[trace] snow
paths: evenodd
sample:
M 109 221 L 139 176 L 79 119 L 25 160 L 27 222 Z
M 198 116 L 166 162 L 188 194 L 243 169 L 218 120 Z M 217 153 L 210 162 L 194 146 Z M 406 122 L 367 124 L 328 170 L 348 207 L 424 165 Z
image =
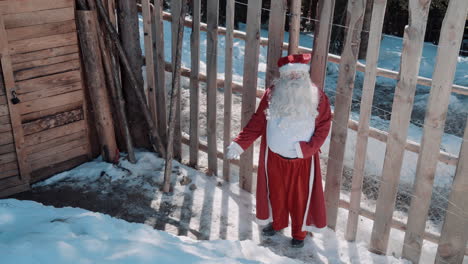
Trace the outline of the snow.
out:
M 268 239 L 259 235 L 260 227 L 254 222 L 255 200 L 251 194 L 241 190 L 237 184 L 232 184 L 215 177 L 211 177 L 174 161 L 172 181 L 174 188 L 172 195 L 165 195 L 158 190 L 163 180 L 163 161 L 153 153 L 138 151 L 137 156 L 137 164 L 131 164 L 122 158 L 118 166 L 103 162 L 99 159 L 84 164 L 72 170 L 64 172 L 32 187 L 39 188 L 46 186 L 68 186 L 77 188 L 80 183 L 88 191 L 102 192 L 106 190 L 105 186 L 117 186 L 120 182 L 127 192 L 137 191 L 151 200 L 146 206 L 153 210 L 152 214 L 147 215 L 146 225 L 126 222 L 100 213 L 96 213 L 76 208 L 55 208 L 28 201 L 20 201 L 12 199 L 0 200 L 0 230 L 11 230 L 8 232 L 0 231 L 0 253 L 3 263 L 156 263 L 202 263 L 408 263 L 396 257 L 375 255 L 369 252 L 367 246 L 372 224 L 370 220 L 361 217 L 357 243 L 344 241 L 343 229 L 347 211 L 340 209 L 338 228 L 336 233 L 328 228 L 307 238 L 304 249 L 294 249 L 289 246 L 290 228 Z M 154 230 L 151 226 L 156 219 L 152 216 L 169 202 L 174 209 L 168 216 L 170 221 L 164 224 L 166 232 Z M 402 232 L 396 231 L 390 244 L 389 254 L 397 256 L 401 253 Z M 431 243 L 423 248 L 423 260 L 433 260 L 433 252 L 436 245 Z M 195 186 L 195 190 L 181 184 L 180 180 L 187 176 Z M 176 237 L 170 234 L 179 234 L 183 230 L 188 231 L 185 236 Z M 211 241 L 198 241 L 194 239 L 199 239 Z

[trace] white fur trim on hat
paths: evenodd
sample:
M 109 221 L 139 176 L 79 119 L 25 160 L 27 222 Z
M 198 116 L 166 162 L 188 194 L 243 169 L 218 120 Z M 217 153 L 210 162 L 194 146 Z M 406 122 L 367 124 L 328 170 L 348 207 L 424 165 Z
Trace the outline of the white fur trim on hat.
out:
M 309 72 L 310 67 L 308 64 L 298 63 L 289 63 L 279 68 L 279 72 L 281 73 L 292 72 Z

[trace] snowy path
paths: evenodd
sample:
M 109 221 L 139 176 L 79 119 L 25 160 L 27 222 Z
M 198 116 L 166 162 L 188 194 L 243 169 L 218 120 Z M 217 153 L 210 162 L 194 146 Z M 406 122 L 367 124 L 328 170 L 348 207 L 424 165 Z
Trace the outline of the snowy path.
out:
M 259 235 L 259 226 L 253 221 L 255 204 L 253 196 L 242 190 L 235 184 L 229 184 L 216 177 L 210 177 L 178 163 L 174 164 L 174 171 L 173 183 L 175 187 L 173 195 L 164 195 L 159 190 L 162 180 L 163 161 L 151 153 L 138 152 L 138 164 L 133 165 L 123 160 L 119 167 L 98 161 L 89 162 L 68 172 L 62 173 L 36 186 L 34 192 L 43 193 L 55 190 L 55 199 L 59 200 L 60 191 L 64 192 L 63 197 L 72 196 L 71 187 L 83 193 L 81 197 L 75 197 L 83 204 L 110 203 L 108 207 L 118 206 L 109 214 L 135 222 L 140 222 L 176 235 L 181 235 L 200 240 L 229 240 L 234 242 L 205 242 L 200 245 L 204 257 L 204 248 L 210 248 L 214 250 L 229 251 L 223 253 L 254 260 L 260 262 L 223 262 L 202 262 L 206 263 L 289 263 L 282 259 L 275 262 L 276 257 L 266 254 L 264 249 L 255 245 L 261 245 L 282 256 L 286 256 L 305 263 L 406 263 L 394 257 L 374 255 L 367 250 L 367 243 L 372 223 L 366 219 L 362 219 L 357 243 L 345 242 L 343 234 L 345 211 L 340 210 L 339 228 L 337 233 L 327 229 L 311 238 L 307 238 L 306 245 L 303 249 L 293 249 L 289 247 L 290 233 L 289 229 L 271 238 L 265 239 Z M 35 243 L 41 243 L 40 248 L 48 248 L 51 255 L 61 254 L 59 248 L 63 246 L 76 256 L 83 255 L 102 258 L 112 256 L 120 251 L 107 248 L 109 240 L 118 240 L 122 248 L 128 243 L 130 233 L 133 239 L 147 241 L 150 245 L 134 247 L 122 261 L 135 257 L 138 261 L 131 263 L 152 263 L 141 256 L 147 254 L 137 250 L 150 250 L 149 258 L 157 258 L 166 238 L 174 244 L 174 252 L 185 249 L 184 243 L 168 235 L 139 226 L 127 226 L 123 224 L 107 226 L 106 222 L 86 224 L 82 222 L 77 230 L 73 224 L 59 220 L 51 221 L 56 218 L 66 218 L 71 209 L 52 209 L 34 205 L 34 210 L 26 210 L 28 215 L 20 216 L 9 204 L 19 207 L 31 206 L 26 202 L 20 203 L 15 200 L 0 200 L 0 230 L 15 230 L 15 232 L 0 232 L 0 254 L 12 257 L 23 252 L 31 252 L 29 259 L 41 257 L 43 250 L 31 251 Z M 402 232 L 393 232 L 389 253 L 398 256 L 401 251 Z M 90 253 L 85 245 L 92 247 L 93 243 L 106 244 L 106 249 L 95 256 Z M 431 244 L 428 248 L 424 248 L 424 260 L 431 261 L 435 245 Z M 49 236 L 48 230 L 64 231 L 63 241 Z M 78 232 L 83 229 L 90 237 L 91 242 L 75 241 L 81 239 Z M 99 214 L 90 214 L 95 221 L 110 218 Z M 11 225 L 11 217 L 18 219 L 21 226 Z M 41 219 L 42 215 L 50 215 L 52 210 L 55 216 Z M 120 239 L 115 236 L 124 233 L 128 235 Z M 195 257 L 192 262 L 177 262 L 180 263 L 199 263 Z M 141 236 L 136 236 L 140 229 L 145 231 Z M 87 214 L 80 209 L 78 215 Z M 188 253 L 180 253 L 183 258 Z M 41 228 L 38 222 L 45 223 Z M 261 259 L 253 258 L 253 254 Z M 127 228 L 131 230 L 125 233 Z

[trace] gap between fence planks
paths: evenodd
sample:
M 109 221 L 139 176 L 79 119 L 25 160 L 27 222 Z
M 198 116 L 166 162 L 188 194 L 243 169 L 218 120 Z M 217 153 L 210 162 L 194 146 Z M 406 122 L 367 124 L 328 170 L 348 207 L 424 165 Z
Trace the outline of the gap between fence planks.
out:
M 171 56 L 172 66 L 176 65 L 175 61 L 176 59 L 177 47 L 177 35 L 179 30 L 178 27 L 178 21 L 180 20 L 181 12 L 181 6 L 186 0 L 171 0 L 171 12 L 176 20 L 172 22 L 171 29 L 172 33 L 171 36 L 172 41 L 171 50 Z M 177 161 L 181 162 L 181 100 L 181 96 L 179 93 L 176 99 L 176 109 L 175 116 L 176 124 L 175 122 L 174 143 L 174 157 Z M 180 79 L 176 82 L 180 85 Z M 177 71 L 173 70 L 173 73 Z M 179 79 L 180 77 L 175 76 Z M 184 30 L 184 27 L 181 29 Z M 174 78 L 171 79 L 174 81 Z M 185 19 L 185 17 L 182 18 Z
M 356 69 L 356 63 L 358 59 L 361 32 L 363 24 L 363 19 L 365 11 L 366 0 L 360 0 L 358 1 L 352 1 L 348 2 L 347 11 L 346 33 L 345 42 L 342 54 L 342 60 L 340 65 L 338 82 L 336 88 L 337 89 L 330 142 L 329 161 L 328 159 L 325 189 L 325 200 L 327 208 L 327 225 L 335 231 L 338 212 L 338 207 L 344 163 L 344 157 L 348 130 L 347 126 L 350 114 Z
M 225 72 L 224 95 L 224 113 L 223 146 L 224 153 L 227 153 L 227 149 L 230 144 L 231 140 L 231 130 L 232 108 L 232 83 L 233 43 L 233 39 L 235 8 L 235 0 L 226 0 L 226 27 L 227 31 L 225 41 Z M 225 155 L 223 158 L 223 179 L 230 182 L 230 161 Z
M 86 74 L 86 79 L 95 118 L 97 130 L 101 147 L 101 153 L 105 162 L 115 162 L 118 158 L 118 153 L 111 110 L 107 88 L 104 77 L 104 71 L 102 61 L 101 51 L 99 47 L 98 25 L 97 16 L 95 11 L 80 11 L 77 11 L 77 21 L 80 29 L 78 32 L 80 36 L 81 50 L 83 54 L 83 58 L 84 70 Z M 83 95 L 82 91 L 78 91 L 82 97 Z M 71 93 L 65 95 L 71 95 Z
M 166 98 L 165 73 L 164 33 L 162 16 L 163 0 L 155 0 L 154 13 L 154 19 L 152 29 L 154 32 L 153 36 L 160 36 L 155 38 L 154 46 L 155 52 L 154 52 L 155 78 L 157 83 L 156 90 L 156 96 L 158 111 L 157 109 L 158 117 L 158 126 L 160 137 L 163 142 L 167 142 L 167 121 Z
M 198 152 L 199 146 L 198 142 L 199 136 L 199 98 L 200 94 L 199 85 L 200 63 L 200 33 L 201 11 L 201 0 L 192 0 L 193 19 L 192 28 L 190 39 L 191 49 L 191 60 L 190 83 L 190 132 L 190 138 L 197 139 L 190 141 L 189 148 L 189 165 L 193 167 L 198 167 Z M 165 64 L 164 59 L 161 63 Z M 227 40 L 226 38 L 226 45 L 228 45 Z M 226 58 L 230 58 L 227 55 Z M 162 69 L 163 73 L 164 69 Z
M 289 55 L 298 53 L 299 41 L 300 33 L 301 11 L 301 7 L 302 1 L 300 0 L 291 0 L 290 3 L 290 16 L 288 16 L 290 21 L 289 26 L 289 42 L 288 53 Z M 274 20 L 276 20 L 276 17 L 274 17 Z
M 409 0 L 409 25 L 405 28 L 401 60 L 400 75 L 400 79 L 397 84 L 395 91 L 390 124 L 389 135 L 387 142 L 383 168 L 382 173 L 382 183 L 379 189 L 379 193 L 376 206 L 376 213 L 377 217 L 372 230 L 370 245 L 370 251 L 379 254 L 386 254 L 390 231 L 390 224 L 394 209 L 401 168 L 403 162 L 404 152 L 413 104 L 423 46 L 427 20 L 431 0 Z
M 414 263 L 418 263 L 420 258 L 422 245 L 423 242 L 421 236 L 425 229 L 427 217 L 431 200 L 433 184 L 438 162 L 438 153 L 444 130 L 448 107 L 451 94 L 450 88 L 453 82 L 457 65 L 457 61 L 463 35 L 468 7 L 468 1 L 464 0 L 451 0 L 448 6 L 442 26 L 432 84 L 430 91 L 429 100 L 426 112 L 421 148 L 418 158 L 413 194 L 408 215 L 408 228 L 405 234 L 402 257 L 408 259 Z M 463 158 L 459 160 L 463 162 Z
M 328 56 L 322 55 L 326 52 L 322 52 L 318 49 L 314 49 L 318 52 L 313 52 L 314 50 L 310 48 L 299 46 L 299 52 L 304 53 L 313 53 L 312 62 L 312 67 L 319 68 L 317 63 L 315 61 L 323 62 L 326 68 L 326 61 L 337 64 L 340 64 L 341 58 L 340 56 L 329 53 Z M 399 79 L 399 74 L 398 72 L 382 68 L 377 68 L 377 72 L 378 76 L 392 79 L 397 80 Z M 459 85 L 452 85 L 452 92 L 457 94 L 468 95 L 468 87 L 463 86 Z M 429 78 L 418 76 L 417 80 L 418 84 L 430 87 L 432 82 Z M 234 32 L 234 38 L 246 40 L 246 33 L 236 30 Z M 357 61 L 356 70 L 361 72 L 365 72 L 366 65 Z M 268 38 L 260 38 L 260 45 L 264 46 L 268 46 Z M 222 35 L 226 35 L 226 29 L 222 27 L 218 27 L 218 34 Z M 165 20 L 170 21 L 172 20 L 170 14 L 165 12 L 163 15 Z M 185 26 L 187 27 L 191 27 L 192 23 L 190 20 L 186 19 Z M 206 31 L 206 24 L 202 23 L 201 24 L 200 28 L 202 31 Z M 286 41 L 283 45 L 283 50 L 288 50 L 289 45 Z M 318 41 L 321 33 L 317 32 L 317 38 L 314 39 Z M 314 44 L 314 47 L 318 47 L 319 44 Z M 313 71 L 313 73 L 317 73 L 318 76 L 318 71 Z M 331 2 L 332 0 L 328 0 L 327 3 Z M 314 59 L 314 56 L 318 56 L 319 57 Z
M 354 168 L 353 172 L 349 211 L 345 236 L 348 241 L 355 241 L 358 228 L 359 213 L 363 180 L 364 176 L 365 163 L 367 155 L 367 144 L 370 131 L 369 127 L 369 123 L 371 115 L 377 71 L 377 66 L 379 54 L 384 17 L 385 13 L 387 0 L 375 1 L 373 5 L 372 18 L 370 25 L 370 32 L 369 36 L 366 60 L 366 69 L 361 101 L 360 107 L 359 124 L 357 132 L 357 139 L 354 158 Z
M 335 0 L 318 0 L 317 11 L 318 16 L 317 19 L 319 22 L 315 24 L 314 41 L 313 45 L 314 49 L 313 55 L 311 61 L 311 69 L 315 69 L 310 71 L 311 77 L 312 82 L 318 87 L 323 90 L 324 90 L 325 81 L 327 64 L 329 51 L 330 40 L 333 20 L 333 13 L 335 4 Z
M 244 65 L 243 87 L 245 88 L 242 95 L 242 108 L 241 127 L 245 127 L 256 109 L 256 100 L 257 80 L 259 56 L 260 16 L 261 18 L 261 1 L 248 1 L 247 20 L 247 24 L 245 48 Z M 253 150 L 254 146 L 252 145 L 240 156 L 240 162 L 243 166 L 240 167 L 239 176 L 241 188 L 249 192 L 252 192 L 253 182 L 252 176 L 253 168 Z

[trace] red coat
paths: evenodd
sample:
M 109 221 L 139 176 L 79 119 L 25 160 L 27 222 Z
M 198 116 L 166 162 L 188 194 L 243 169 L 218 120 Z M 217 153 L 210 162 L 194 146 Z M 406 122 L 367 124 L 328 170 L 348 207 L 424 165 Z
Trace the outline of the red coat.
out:
M 318 115 L 315 119 L 315 130 L 313 135 L 308 142 L 300 142 L 301 148 L 304 158 L 308 158 L 313 157 L 312 161 L 315 175 L 311 175 L 311 180 L 313 177 L 313 183 L 312 192 L 310 196 L 309 207 L 304 231 L 312 231 L 313 227 L 322 228 L 326 226 L 326 210 L 323 192 L 319 154 L 320 149 L 329 134 L 332 116 L 329 101 L 327 97 L 323 91 L 319 89 L 319 95 L 320 97 L 318 109 Z M 267 143 L 266 141 L 267 121 L 265 111 L 268 106 L 268 99 L 271 93 L 272 89 L 267 89 L 258 107 L 257 111 L 253 115 L 248 123 L 234 140 L 239 145 L 245 150 L 261 135 L 262 137 L 259 155 L 259 160 L 257 176 L 256 209 L 256 216 L 260 223 L 265 223 L 271 221 L 269 198 L 265 166 L 266 166 L 265 157 Z

